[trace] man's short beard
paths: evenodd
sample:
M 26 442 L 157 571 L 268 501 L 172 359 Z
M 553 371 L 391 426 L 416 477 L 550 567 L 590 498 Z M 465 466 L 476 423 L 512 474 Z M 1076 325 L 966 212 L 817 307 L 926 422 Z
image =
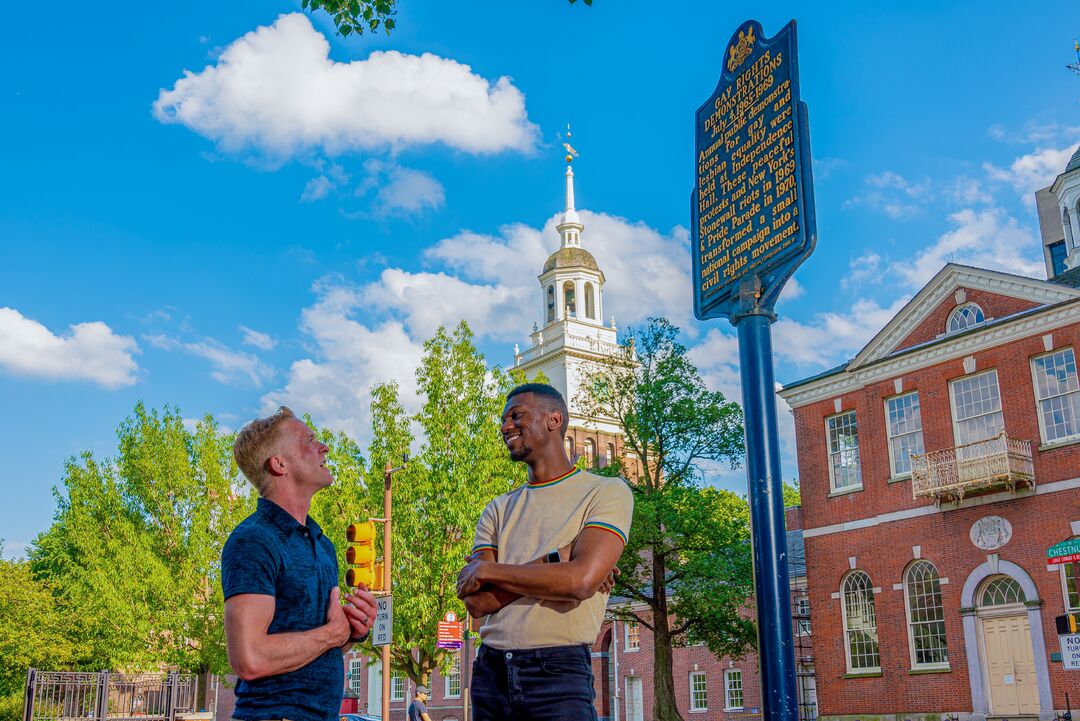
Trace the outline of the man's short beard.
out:
M 516 450 L 510 450 L 509 455 L 511 460 L 517 462 L 523 461 L 531 455 L 533 449 L 530 446 L 522 445 Z

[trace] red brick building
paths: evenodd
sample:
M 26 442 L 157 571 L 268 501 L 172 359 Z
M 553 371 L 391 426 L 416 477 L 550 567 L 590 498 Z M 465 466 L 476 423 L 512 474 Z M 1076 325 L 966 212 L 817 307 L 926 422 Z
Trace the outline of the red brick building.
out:
M 887 714 L 914 721 L 955 713 L 959 719 L 1050 718 L 1065 708 L 1065 691 L 1080 700 L 1080 672 L 1063 669 L 1053 618 L 1080 604 L 1076 564 L 1047 565 L 1047 547 L 1080 534 L 1080 391 L 1076 363 L 1080 327 L 1080 271 L 1067 271 L 1048 281 L 951 264 L 942 269 L 850 362 L 817 376 L 789 384 L 779 393 L 794 409 L 820 714 L 826 719 L 852 719 Z

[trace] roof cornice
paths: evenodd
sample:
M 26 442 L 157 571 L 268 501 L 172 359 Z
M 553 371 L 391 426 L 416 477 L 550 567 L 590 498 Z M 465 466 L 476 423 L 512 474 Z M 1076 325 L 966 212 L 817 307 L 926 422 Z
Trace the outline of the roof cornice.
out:
M 778 393 L 793 409 L 838 396 L 877 382 L 943 362 L 956 359 L 997 346 L 1077 322 L 1080 312 L 1080 297 L 1071 301 L 1019 316 L 1012 320 L 1004 319 L 1000 322 L 950 339 L 946 338 L 855 369 L 851 364 L 836 373 L 805 384 L 782 389 Z
M 854 370 L 877 361 L 892 354 L 901 342 L 923 322 L 928 315 L 960 287 L 994 293 L 1031 301 L 1040 305 L 1050 305 L 1080 297 L 1080 290 L 1042 280 L 984 269 L 950 263 L 943 267 L 874 337 L 855 357 L 847 366 L 847 370 Z

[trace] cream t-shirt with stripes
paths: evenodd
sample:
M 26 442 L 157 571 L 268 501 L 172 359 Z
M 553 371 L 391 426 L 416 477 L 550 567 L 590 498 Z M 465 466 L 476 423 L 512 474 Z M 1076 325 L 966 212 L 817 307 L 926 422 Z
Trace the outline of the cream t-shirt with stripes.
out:
M 625 544 L 633 515 L 633 495 L 624 479 L 603 477 L 575 468 L 566 475 L 548 481 L 529 483 L 497 497 L 486 506 L 478 525 L 473 550 L 492 549 L 500 563 L 525 564 L 574 541 L 585 527 L 600 528 L 616 536 Z M 582 602 L 552 602 L 523 597 L 485 618 L 480 630 L 483 642 L 499 649 L 525 649 L 576 644 L 594 644 L 601 625 L 608 595 L 597 593 Z

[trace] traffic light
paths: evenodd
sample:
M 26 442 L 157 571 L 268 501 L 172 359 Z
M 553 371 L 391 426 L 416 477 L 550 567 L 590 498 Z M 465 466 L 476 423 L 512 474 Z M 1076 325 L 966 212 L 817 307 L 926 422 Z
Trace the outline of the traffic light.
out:
M 1074 613 L 1069 613 L 1056 617 L 1057 634 L 1061 635 L 1070 635 L 1080 632 L 1080 614 Z
M 346 561 L 350 567 L 346 572 L 346 585 L 350 587 L 356 587 L 362 584 L 372 591 L 383 590 L 383 564 L 376 561 L 375 548 L 374 544 L 376 535 L 375 523 L 371 521 L 350 524 L 346 532 L 348 544 L 346 551 Z

